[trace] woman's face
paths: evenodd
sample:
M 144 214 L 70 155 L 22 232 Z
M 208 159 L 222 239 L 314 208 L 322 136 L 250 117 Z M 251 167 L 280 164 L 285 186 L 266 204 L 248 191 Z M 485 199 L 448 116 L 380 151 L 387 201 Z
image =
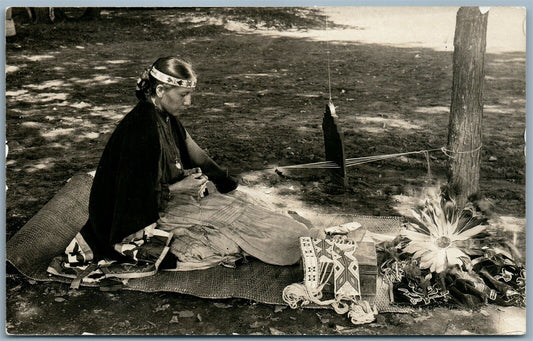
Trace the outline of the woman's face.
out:
M 160 102 L 161 108 L 170 114 L 174 116 L 178 116 L 181 110 L 187 106 L 191 105 L 191 96 L 194 89 L 190 88 L 176 87 L 162 87 L 161 92 Z

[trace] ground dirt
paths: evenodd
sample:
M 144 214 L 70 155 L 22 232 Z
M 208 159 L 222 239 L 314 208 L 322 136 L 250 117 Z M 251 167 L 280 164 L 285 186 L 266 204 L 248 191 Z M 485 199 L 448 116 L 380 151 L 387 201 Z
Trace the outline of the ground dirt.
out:
M 444 8 L 432 11 L 359 9 L 351 13 L 334 8 L 318 9 L 116 9 L 104 9 L 100 19 L 91 22 L 69 21 L 52 24 L 30 24 L 24 10 L 14 10 L 17 34 L 6 41 L 6 139 L 10 148 L 6 163 L 6 240 L 13 236 L 75 173 L 94 171 L 106 141 L 116 124 L 136 103 L 134 92 L 137 75 L 159 56 L 179 54 L 192 60 L 200 78 L 191 108 L 180 118 L 193 137 L 217 162 L 232 169 L 247 186 L 274 196 L 273 202 L 281 209 L 291 210 L 293 204 L 325 212 L 370 215 L 399 215 L 397 197 L 414 197 L 419 189 L 445 180 L 446 156 L 439 151 L 430 153 L 430 176 L 426 159 L 422 153 L 348 168 L 348 189 L 343 193 L 331 187 L 329 174 L 323 170 L 294 170 L 276 174 L 273 169 L 280 166 L 323 161 L 322 113 L 331 94 L 344 133 L 346 154 L 348 158 L 440 148 L 446 144 L 452 79 L 453 34 L 456 8 Z M 72 291 L 61 283 L 34 283 L 8 267 L 6 282 L 6 329 L 9 334 L 71 335 L 84 333 L 121 335 L 241 334 L 272 335 L 437 335 L 512 334 L 525 332 L 525 309 L 490 306 L 474 311 L 439 308 L 417 310 L 412 314 L 380 314 L 375 323 L 357 327 L 332 311 L 275 307 L 238 299 L 214 301 L 170 293 L 152 294 L 128 291 L 102 292 L 90 287 Z M 485 71 L 483 138 L 480 192 L 494 203 L 491 215 L 525 251 L 525 40 L 521 33 L 525 12 L 496 7 L 490 14 Z M 507 27 L 503 36 L 497 27 Z M 328 63 L 332 78 L 328 83 Z

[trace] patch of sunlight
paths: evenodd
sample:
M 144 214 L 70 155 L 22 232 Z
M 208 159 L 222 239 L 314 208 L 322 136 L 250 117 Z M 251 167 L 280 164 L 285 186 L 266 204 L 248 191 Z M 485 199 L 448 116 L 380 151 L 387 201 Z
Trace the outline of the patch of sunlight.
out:
M 405 120 L 401 119 L 390 118 L 378 117 L 359 117 L 356 119 L 364 124 L 382 125 L 382 129 L 387 128 L 415 129 L 420 129 L 420 126 L 411 123 Z
M 111 77 L 107 75 L 103 75 L 99 74 L 100 75 L 96 75 L 92 78 L 81 79 L 76 77 L 70 79 L 68 80 L 74 83 L 82 85 L 88 85 L 86 84 L 95 85 L 93 84 L 100 85 L 113 84 L 118 83 L 125 78 L 123 77 Z
M 37 101 L 42 102 L 47 102 L 59 100 L 66 100 L 68 96 L 68 94 L 64 93 L 40 93 L 35 96 L 29 96 L 33 99 L 37 99 Z
M 65 86 L 65 82 L 62 80 L 49 80 L 51 81 L 46 81 L 40 84 L 34 84 L 26 85 L 25 87 L 36 90 L 42 90 L 51 88 L 55 88 L 63 86 Z
M 209 108 L 205 110 L 207 114 L 208 113 L 217 113 L 224 112 L 224 110 L 219 108 Z
M 43 123 L 36 122 L 32 121 L 26 121 L 21 123 L 21 126 L 28 128 L 41 128 L 43 127 Z
M 518 233 L 522 232 L 526 232 L 526 219 L 512 216 L 497 216 L 488 220 L 489 225 L 493 226 L 497 228 L 506 230 L 513 233 L 513 244 L 517 246 L 518 240 Z
M 504 81 L 504 80 L 508 81 L 512 81 L 518 79 L 515 77 L 500 77 L 502 76 L 496 77 L 486 75 L 485 78 L 486 80 L 495 81 Z
M 484 107 L 483 109 L 485 113 L 490 113 L 507 114 L 511 114 L 516 112 L 516 109 L 507 107 L 503 107 L 498 105 L 484 105 Z
M 78 125 L 82 123 L 83 121 L 84 120 L 78 117 L 73 117 L 67 116 L 65 115 L 60 118 L 62 123 L 66 123 L 66 125 Z
M 91 107 L 91 105 L 87 103 L 83 102 L 80 102 L 76 103 L 70 104 L 70 106 L 76 108 L 80 109 L 84 108 Z
M 99 137 L 100 135 L 99 133 L 93 132 L 88 132 L 90 133 L 86 133 L 80 136 L 87 139 L 95 139 Z
M 58 129 L 53 129 L 49 131 L 41 133 L 41 136 L 47 138 L 54 138 L 62 136 L 64 136 L 72 134 L 75 130 L 74 128 L 56 128 Z
M 15 91 L 6 91 L 5 93 L 6 97 L 13 97 L 27 94 L 28 92 L 28 90 L 19 90 Z
M 92 108 L 91 111 L 90 115 L 94 117 L 102 117 L 110 120 L 115 121 L 122 119 L 123 115 L 123 114 L 113 110 L 99 110 L 96 108 Z
M 244 32 L 250 30 L 250 26 L 244 23 L 228 20 L 228 21 L 224 26 L 225 29 L 229 31 L 238 32 Z
M 227 79 L 238 78 L 243 77 L 248 79 L 252 78 L 261 77 L 278 77 L 280 76 L 275 74 L 261 73 L 249 73 L 245 74 L 240 74 L 228 75 L 224 77 Z
M 518 307 L 499 307 L 495 309 L 495 313 L 491 315 L 492 320 L 492 324 L 496 330 L 496 335 L 524 335 L 526 332 L 526 327 L 527 323 L 526 316 L 526 309 Z
M 10 65 L 6 65 L 5 70 L 6 74 L 8 73 L 15 72 L 20 70 L 20 68 L 28 66 L 25 64 L 21 64 L 23 65 L 14 66 Z
M 18 102 L 24 102 L 33 103 L 38 102 L 42 103 L 56 101 L 60 100 L 65 101 L 69 94 L 63 93 L 36 93 L 38 94 L 26 92 L 21 94 L 16 95 Z M 60 103 L 56 103 L 53 105 L 61 105 Z
M 427 114 L 448 114 L 449 112 L 449 107 L 441 106 L 434 106 L 430 107 L 419 107 L 414 110 L 414 112 L 418 113 Z
M 233 97 L 233 95 L 230 95 L 226 93 L 220 92 L 202 92 L 201 95 L 204 96 L 222 97 Z
M 18 306 L 16 311 L 17 317 L 19 320 L 24 321 L 35 316 L 41 316 L 42 313 L 38 307 L 32 303 L 26 302 L 27 301 L 22 301 L 17 304 Z
M 496 59 L 492 61 L 493 63 L 506 64 L 510 62 L 526 62 L 526 58 L 522 58 L 518 57 L 519 58 L 501 59 Z
M 41 103 L 54 101 L 61 100 L 66 100 L 68 96 L 66 93 L 31 93 L 25 90 L 21 90 L 17 91 L 11 92 L 6 92 L 6 97 L 18 97 L 15 99 L 19 102 L 26 102 L 30 103 L 41 102 Z M 60 105 L 59 103 L 54 105 Z
M 385 130 L 381 127 L 358 127 L 357 129 L 361 131 L 363 131 L 372 134 L 378 134 L 383 133 L 383 130 Z
M 51 148 L 66 149 L 69 147 L 64 144 L 58 143 L 59 142 L 54 142 L 52 143 L 51 143 L 45 146 L 49 148 Z
M 310 93 L 306 94 L 296 94 L 296 96 L 308 98 L 318 98 L 322 97 L 322 94 L 315 94 Z
M 313 132 L 317 130 L 309 127 L 302 126 L 298 126 L 296 129 L 297 131 L 302 132 L 308 132 L 313 131 Z
M 112 65 L 120 64 L 124 64 L 130 62 L 127 60 L 111 60 L 106 62 L 109 64 L 114 64 Z
M 264 77 L 279 77 L 279 76 L 274 74 L 260 73 L 250 73 L 248 74 L 241 74 L 246 78 Z
M 50 55 L 34 55 L 32 56 L 22 56 L 24 59 L 35 62 L 36 61 L 40 61 L 48 59 L 52 59 L 55 58 L 54 56 Z
M 25 170 L 27 172 L 32 173 L 36 171 L 45 169 L 49 169 L 54 166 L 54 163 L 55 159 L 53 158 L 46 158 L 38 160 L 37 159 L 37 163 L 28 166 Z
M 265 206 L 276 212 L 283 214 L 287 214 L 291 211 L 308 220 L 315 226 L 324 226 L 324 214 L 330 213 L 326 209 L 316 206 L 312 206 L 300 200 L 301 186 L 293 183 L 284 184 L 273 187 L 264 185 L 265 180 L 276 166 L 272 164 L 266 166 L 271 170 L 259 171 L 255 171 L 242 174 L 242 178 L 249 184 L 245 185 L 241 185 L 236 189 L 237 193 L 242 193 L 257 201 L 260 205 Z
M 263 107 L 259 109 L 263 112 L 268 112 L 279 111 L 280 109 L 280 107 Z

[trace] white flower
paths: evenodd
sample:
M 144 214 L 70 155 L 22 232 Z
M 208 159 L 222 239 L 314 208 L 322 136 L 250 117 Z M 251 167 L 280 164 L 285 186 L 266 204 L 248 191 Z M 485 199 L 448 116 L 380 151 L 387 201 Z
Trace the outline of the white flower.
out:
M 471 259 L 465 252 L 466 247 L 464 241 L 478 234 L 486 228 L 480 225 L 482 221 L 481 217 L 475 213 L 473 208 L 468 207 L 459 212 L 456 207 L 455 202 L 451 201 L 440 200 L 434 196 L 428 201 L 423 209 L 418 212 L 412 211 L 414 217 L 418 220 L 419 224 L 411 223 L 410 225 L 414 230 L 405 230 L 402 234 L 411 240 L 404 249 L 405 252 L 413 254 L 413 259 L 420 259 L 420 266 L 422 269 L 429 268 L 430 271 L 440 273 L 455 265 L 462 266 L 465 261 Z

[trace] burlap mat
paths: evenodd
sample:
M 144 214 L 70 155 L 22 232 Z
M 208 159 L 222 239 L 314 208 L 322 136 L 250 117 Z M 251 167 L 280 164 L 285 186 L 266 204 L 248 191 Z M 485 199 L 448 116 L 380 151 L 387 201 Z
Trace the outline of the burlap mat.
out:
M 67 279 L 50 275 L 45 271 L 53 258 L 63 252 L 72 239 L 85 223 L 88 216 L 88 203 L 92 177 L 86 174 L 80 174 L 74 176 L 29 222 L 9 240 L 6 247 L 7 260 L 24 275 L 35 280 L 68 282 Z M 300 266 L 275 266 L 252 260 L 233 269 L 220 267 L 203 270 L 183 272 L 169 272 L 161 271 L 153 276 L 130 280 L 124 289 L 148 292 L 164 291 L 181 293 L 209 299 L 242 298 L 268 304 L 285 304 L 282 298 L 282 292 L 286 285 L 303 281 L 303 273 Z M 329 226 L 355 220 L 372 231 L 394 233 L 400 230 L 400 219 L 392 217 L 379 217 L 336 215 L 324 215 L 321 219 Z M 380 312 L 400 312 L 406 309 L 390 305 L 388 286 L 378 279 L 378 293 L 374 302 Z

